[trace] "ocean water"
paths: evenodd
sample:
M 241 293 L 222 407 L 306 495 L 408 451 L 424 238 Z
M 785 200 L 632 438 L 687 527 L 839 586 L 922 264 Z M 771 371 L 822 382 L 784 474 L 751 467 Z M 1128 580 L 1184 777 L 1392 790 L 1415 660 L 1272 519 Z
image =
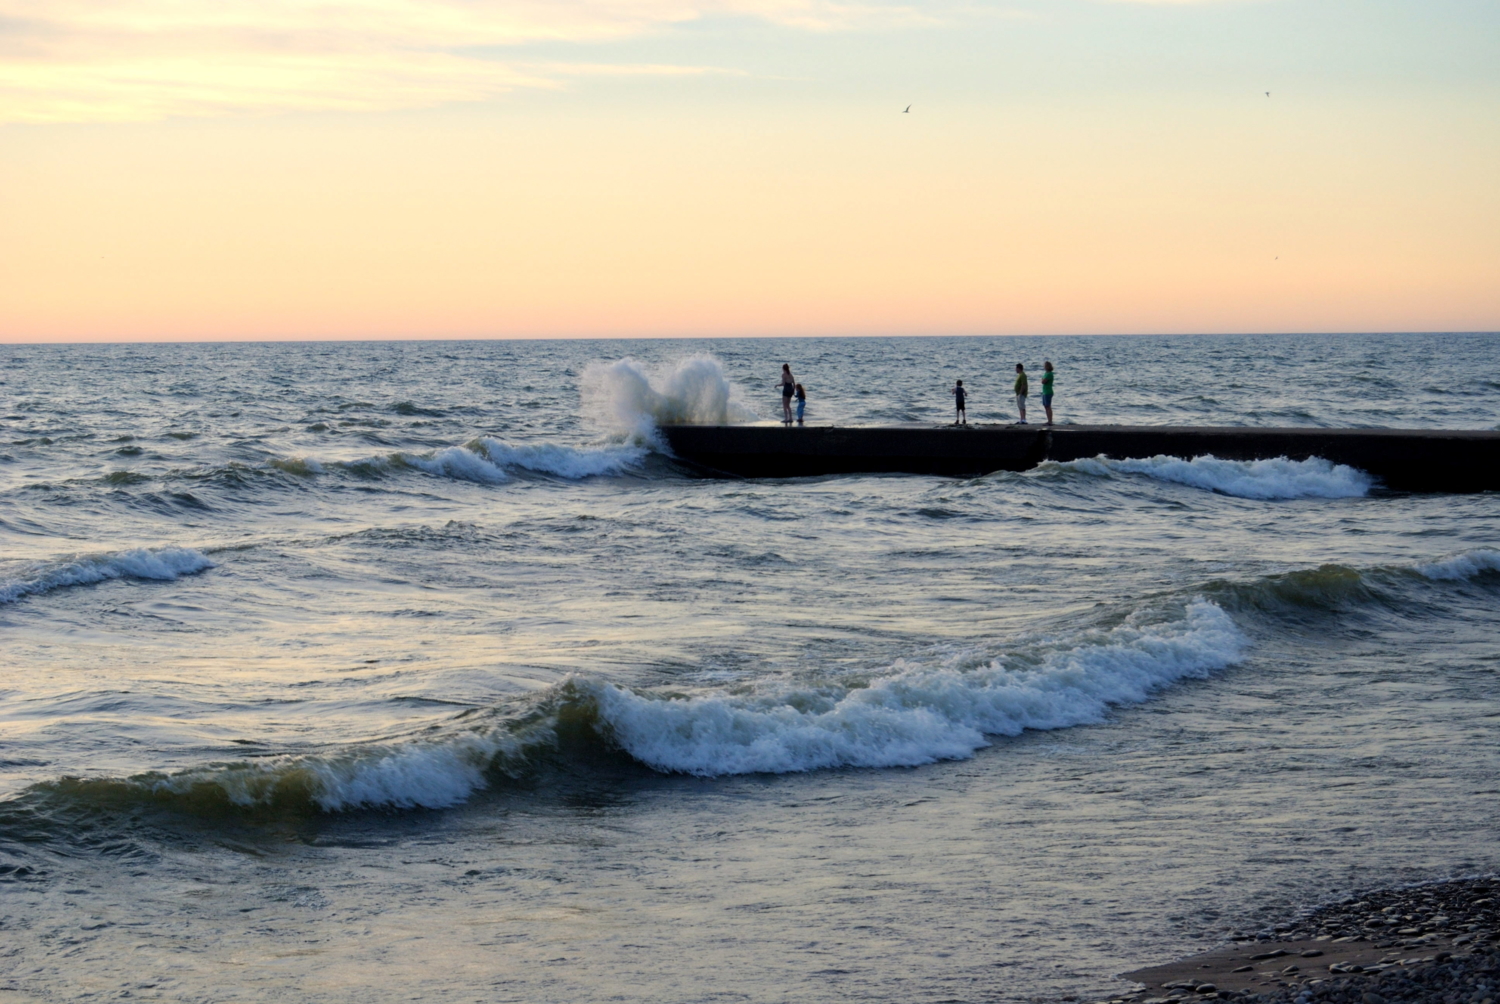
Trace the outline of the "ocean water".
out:
M 231 1001 L 1017 1001 L 1091 998 L 1123 989 L 1115 974 L 1267 924 L 1344 891 L 1500 868 L 1500 497 L 1392 494 L 1362 472 L 1321 461 L 1103 458 L 969 480 L 893 475 L 739 482 L 695 478 L 660 448 L 658 421 L 771 420 L 782 361 L 808 386 L 810 423 L 949 422 L 951 380 L 966 380 L 972 421 L 1011 421 L 1013 363 L 1055 361 L 1060 422 L 1500 428 L 1500 335 L 1298 336 L 0 346 L 0 999 Z

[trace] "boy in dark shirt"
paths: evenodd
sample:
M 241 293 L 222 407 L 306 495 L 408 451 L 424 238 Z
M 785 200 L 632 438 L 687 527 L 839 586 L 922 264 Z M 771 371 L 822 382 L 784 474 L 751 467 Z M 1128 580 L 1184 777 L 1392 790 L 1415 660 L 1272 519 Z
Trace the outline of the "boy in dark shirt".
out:
M 966 392 L 960 378 L 956 383 L 951 392 L 955 400 L 956 410 L 956 416 L 955 425 L 966 425 Z

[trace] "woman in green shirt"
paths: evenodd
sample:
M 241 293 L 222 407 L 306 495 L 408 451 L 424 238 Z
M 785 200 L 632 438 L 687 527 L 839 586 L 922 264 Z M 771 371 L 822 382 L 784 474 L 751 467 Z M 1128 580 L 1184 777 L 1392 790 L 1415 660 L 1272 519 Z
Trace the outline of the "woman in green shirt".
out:
M 1053 424 L 1052 400 L 1055 374 L 1053 364 L 1049 361 L 1044 361 L 1044 371 L 1041 384 L 1042 390 L 1042 402 L 1045 412 L 1047 425 Z

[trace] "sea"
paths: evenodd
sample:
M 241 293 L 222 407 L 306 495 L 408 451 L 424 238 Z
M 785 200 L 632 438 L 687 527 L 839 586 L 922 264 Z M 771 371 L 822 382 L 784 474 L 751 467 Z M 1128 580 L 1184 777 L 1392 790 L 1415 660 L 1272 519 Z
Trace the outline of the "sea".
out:
M 1119 974 L 1254 933 L 1351 892 L 1500 869 L 1500 495 L 1403 494 L 1327 460 L 1104 457 L 970 479 L 892 474 L 753 481 L 704 478 L 673 458 L 657 431 L 663 422 L 776 422 L 783 362 L 807 388 L 810 425 L 949 424 L 954 380 L 965 380 L 971 424 L 1015 422 L 1014 364 L 1033 372 L 1030 420 L 1041 420 L 1037 373 L 1054 363 L 1058 423 L 1500 429 L 1500 334 L 1147 336 L 0 345 L 0 1001 L 1039 1002 L 1106 999 L 1131 987 Z

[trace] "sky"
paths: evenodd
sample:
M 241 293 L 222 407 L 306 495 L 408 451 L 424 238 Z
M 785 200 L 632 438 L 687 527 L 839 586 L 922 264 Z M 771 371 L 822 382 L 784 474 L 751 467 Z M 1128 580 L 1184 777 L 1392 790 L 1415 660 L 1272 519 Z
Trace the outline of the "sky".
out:
M 916 0 L 904 3 L 765 0 L 0 0 L 0 342 L 261 339 L 1500 330 L 1500 4 L 1493 0 Z

